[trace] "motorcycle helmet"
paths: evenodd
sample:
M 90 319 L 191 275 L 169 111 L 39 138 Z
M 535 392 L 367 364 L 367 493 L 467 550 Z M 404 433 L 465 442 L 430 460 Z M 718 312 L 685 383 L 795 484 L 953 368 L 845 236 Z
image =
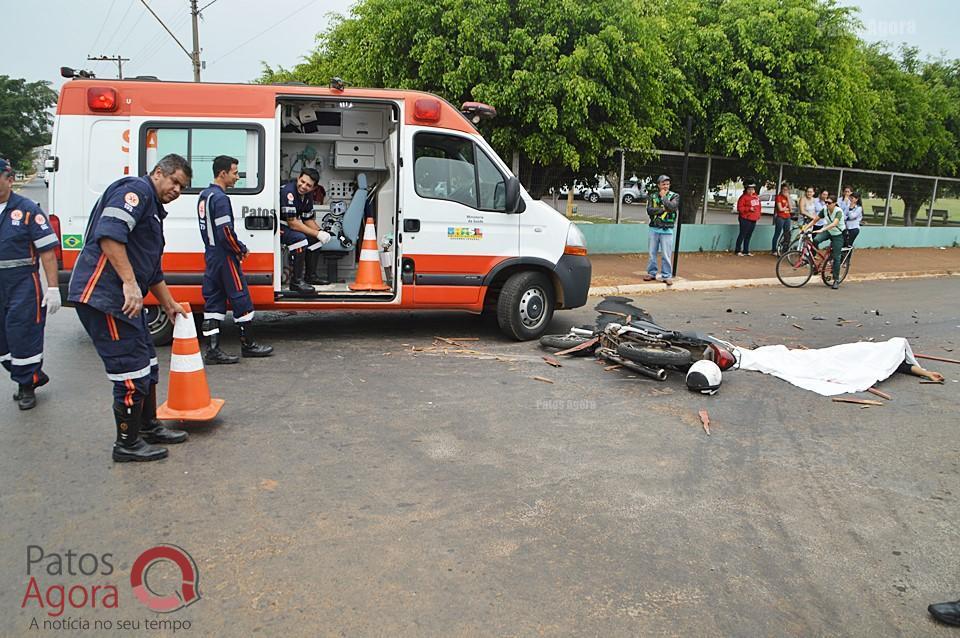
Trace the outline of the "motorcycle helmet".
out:
M 713 395 L 718 391 L 722 381 L 722 374 L 718 365 L 712 361 L 706 360 L 701 360 L 696 362 L 690 367 L 686 376 L 686 383 L 689 390 L 704 394 Z

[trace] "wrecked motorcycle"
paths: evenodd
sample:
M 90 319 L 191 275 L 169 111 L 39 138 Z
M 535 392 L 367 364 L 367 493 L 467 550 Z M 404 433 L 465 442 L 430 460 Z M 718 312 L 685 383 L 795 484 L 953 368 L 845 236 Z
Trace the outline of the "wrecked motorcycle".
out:
M 696 361 L 705 359 L 715 362 L 724 372 L 737 364 L 734 345 L 712 336 L 698 333 L 673 331 L 656 324 L 644 311 L 625 304 L 624 298 L 609 298 L 596 308 L 603 316 L 596 327 L 573 327 L 566 335 L 546 335 L 539 340 L 542 347 L 560 350 L 557 354 L 567 354 L 577 356 L 593 355 L 608 362 L 619 365 L 650 378 L 662 381 L 667 377 L 667 367 L 685 371 Z M 616 310 L 604 309 L 605 302 L 608 307 L 620 305 Z M 618 317 L 619 321 L 611 319 L 610 315 Z

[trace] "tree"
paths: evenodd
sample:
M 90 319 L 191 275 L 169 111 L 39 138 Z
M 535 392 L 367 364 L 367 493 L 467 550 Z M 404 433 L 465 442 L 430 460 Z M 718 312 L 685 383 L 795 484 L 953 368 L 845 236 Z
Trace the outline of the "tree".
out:
M 11 78 L 5 75 L 0 75 L 0 156 L 8 160 L 16 167 L 25 169 L 29 166 L 32 150 L 50 142 L 50 134 L 53 118 L 48 109 L 56 103 L 57 95 L 49 86 L 48 82 L 41 81 L 29 83 L 23 79 Z
M 521 178 L 535 198 L 552 186 L 588 178 L 612 166 L 614 148 L 653 148 L 654 138 L 669 126 L 662 87 L 680 79 L 670 65 L 661 33 L 670 28 L 663 18 L 634 3 L 617 0 L 485 0 L 439 0 L 427 3 L 416 0 L 359 0 L 348 16 L 335 19 L 329 31 L 318 36 L 318 47 L 294 70 L 266 68 L 261 81 L 297 80 L 324 86 L 335 75 L 354 85 L 425 90 L 437 94 L 457 105 L 469 99 L 489 103 L 498 110 L 497 118 L 480 126 L 490 143 L 508 158 L 513 149 L 521 152 Z

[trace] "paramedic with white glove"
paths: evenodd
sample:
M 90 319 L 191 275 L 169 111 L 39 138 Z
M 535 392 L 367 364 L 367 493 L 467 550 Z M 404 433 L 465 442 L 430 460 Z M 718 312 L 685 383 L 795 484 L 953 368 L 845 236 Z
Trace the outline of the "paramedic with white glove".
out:
M 13 192 L 14 172 L 9 162 L 0 158 L 0 362 L 18 385 L 18 391 L 14 396 L 20 410 L 28 410 L 36 406 L 35 389 L 49 382 L 49 377 L 42 371 L 44 327 L 47 313 L 57 312 L 61 304 L 58 282 L 58 267 L 54 250 L 60 242 L 40 207 L 35 203 Z M 39 266 L 40 261 L 49 287 L 46 295 L 42 293 Z
M 315 294 L 313 284 L 328 283 L 317 277 L 316 270 L 319 257 L 318 250 L 331 239 L 331 235 L 320 228 L 315 219 L 313 208 L 313 193 L 319 188 L 319 173 L 313 168 L 304 168 L 296 181 L 283 185 L 280 190 L 280 206 L 281 242 L 288 247 L 293 259 L 293 274 L 289 286 L 289 290 L 309 294 Z

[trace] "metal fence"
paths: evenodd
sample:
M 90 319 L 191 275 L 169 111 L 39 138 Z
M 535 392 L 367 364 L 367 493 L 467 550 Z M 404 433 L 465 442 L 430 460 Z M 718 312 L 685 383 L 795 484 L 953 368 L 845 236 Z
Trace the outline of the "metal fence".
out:
M 745 183 L 756 182 L 761 200 L 767 200 L 763 213 L 773 214 L 772 200 L 782 182 L 789 184 L 796 201 L 808 186 L 817 193 L 824 189 L 835 195 L 848 186 L 861 194 L 864 206 L 864 225 L 891 226 L 960 226 L 960 179 L 946 177 L 835 167 L 800 166 L 781 163 L 766 163 L 759 169 L 740 159 L 691 153 L 689 157 L 687 187 L 683 200 L 684 223 L 737 224 L 736 203 Z M 570 212 L 575 219 L 597 223 L 642 223 L 647 221 L 645 206 L 646 193 L 655 186 L 656 177 L 661 174 L 671 175 L 673 190 L 680 191 L 683 153 L 676 151 L 658 151 L 652 160 L 634 160 L 631 153 L 618 153 L 624 181 L 620 199 L 615 198 L 605 176 L 597 175 L 597 184 L 575 184 L 575 198 Z M 567 212 L 566 189 L 556 188 L 543 197 L 560 211 Z

